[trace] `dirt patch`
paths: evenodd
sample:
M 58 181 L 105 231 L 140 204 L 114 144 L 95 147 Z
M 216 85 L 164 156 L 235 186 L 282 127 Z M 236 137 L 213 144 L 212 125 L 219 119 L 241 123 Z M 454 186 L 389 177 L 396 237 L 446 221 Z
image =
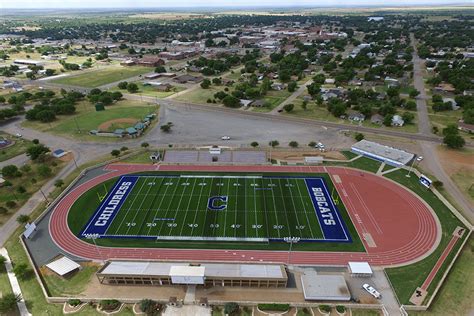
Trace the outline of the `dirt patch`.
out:
M 472 202 L 474 202 L 474 154 L 473 150 L 465 149 L 461 151 L 450 150 L 444 147 L 438 146 L 437 151 L 443 168 L 465 195 Z
M 345 160 L 346 158 L 340 151 L 321 152 L 318 150 L 302 150 L 300 151 L 272 151 L 271 156 L 272 159 L 287 161 L 302 161 L 305 157 L 316 156 L 321 156 L 330 159 L 336 159 Z
M 118 128 L 121 128 L 121 126 L 128 125 L 134 125 L 137 121 L 136 119 L 130 118 L 122 118 L 118 119 L 111 120 L 104 122 L 98 126 L 98 130 L 103 131 L 109 131 L 109 129 L 114 127 L 115 125 L 117 129 Z

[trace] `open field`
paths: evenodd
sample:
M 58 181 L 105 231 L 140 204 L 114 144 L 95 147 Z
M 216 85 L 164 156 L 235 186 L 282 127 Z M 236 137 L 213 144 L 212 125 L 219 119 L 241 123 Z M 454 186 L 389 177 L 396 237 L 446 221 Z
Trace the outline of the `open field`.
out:
M 164 98 L 172 95 L 181 91 L 184 91 L 186 88 L 179 86 L 175 86 L 169 91 L 160 91 L 158 90 L 154 87 L 150 85 L 144 85 L 144 84 L 140 82 L 136 82 L 137 85 L 139 89 L 138 91 L 133 94 L 138 95 L 136 94 L 141 95 L 150 96 L 158 98 Z M 112 91 L 119 91 L 123 93 L 128 93 L 127 90 L 122 90 L 117 87 L 114 88 L 109 90 Z
M 50 124 L 33 121 L 25 121 L 22 125 L 26 127 L 36 129 L 43 132 L 53 133 L 76 139 L 84 140 L 105 141 L 113 141 L 118 139 L 109 137 L 100 137 L 89 135 L 89 130 L 97 129 L 100 125 L 113 120 L 124 119 L 128 119 L 138 121 L 144 118 L 148 114 L 157 112 L 159 107 L 156 105 L 150 105 L 144 102 L 127 100 L 122 100 L 108 107 L 103 111 L 96 112 L 94 107 L 87 101 L 80 102 L 76 107 L 76 114 L 69 116 L 61 116 L 56 120 Z
M 92 70 L 77 74 L 69 76 L 56 79 L 51 82 L 55 83 L 76 86 L 86 87 L 91 88 L 97 87 L 119 81 L 128 79 L 128 78 L 154 71 L 150 68 L 137 66 L 126 67 L 120 66 L 114 66 L 106 68 L 97 70 Z

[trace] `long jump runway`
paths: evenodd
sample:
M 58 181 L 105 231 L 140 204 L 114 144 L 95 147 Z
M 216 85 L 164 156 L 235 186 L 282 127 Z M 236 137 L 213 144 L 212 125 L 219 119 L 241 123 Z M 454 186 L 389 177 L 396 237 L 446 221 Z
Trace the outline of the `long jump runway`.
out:
M 79 257 L 96 260 L 111 259 L 143 259 L 205 261 L 285 262 L 288 260 L 288 251 L 184 249 L 154 248 L 123 248 L 95 246 L 79 239 L 70 230 L 67 223 L 68 210 L 82 194 L 98 184 L 112 178 L 135 172 L 160 170 L 162 171 L 241 172 L 329 173 L 365 247 L 366 252 L 330 252 L 292 251 L 291 264 L 312 265 L 317 264 L 346 265 L 348 261 L 366 261 L 377 266 L 400 266 L 419 260 L 430 254 L 439 243 L 441 231 L 439 222 L 433 211 L 421 200 L 411 192 L 394 182 L 367 172 L 343 167 L 302 167 L 280 166 L 193 166 L 122 164 L 111 164 L 105 168 L 110 171 L 76 187 L 59 202 L 53 211 L 49 225 L 50 233 L 55 243 L 64 251 Z

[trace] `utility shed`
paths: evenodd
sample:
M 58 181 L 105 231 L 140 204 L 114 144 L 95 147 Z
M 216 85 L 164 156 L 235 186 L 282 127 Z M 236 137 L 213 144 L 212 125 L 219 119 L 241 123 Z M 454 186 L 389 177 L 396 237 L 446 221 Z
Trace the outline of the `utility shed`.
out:
M 304 294 L 305 300 L 335 301 L 350 301 L 351 295 L 345 280 L 343 276 L 339 275 L 319 275 L 315 272 L 307 272 L 301 276 L 301 280 Z
M 57 274 L 61 276 L 64 276 L 79 269 L 80 269 L 81 266 L 77 263 L 70 259 L 66 257 L 61 257 L 61 258 L 51 262 L 45 266 Z
M 204 284 L 205 280 L 205 266 L 171 266 L 169 274 L 171 278 L 172 284 Z
M 348 262 L 349 270 L 352 276 L 361 277 L 368 277 L 372 276 L 373 272 L 368 262 Z

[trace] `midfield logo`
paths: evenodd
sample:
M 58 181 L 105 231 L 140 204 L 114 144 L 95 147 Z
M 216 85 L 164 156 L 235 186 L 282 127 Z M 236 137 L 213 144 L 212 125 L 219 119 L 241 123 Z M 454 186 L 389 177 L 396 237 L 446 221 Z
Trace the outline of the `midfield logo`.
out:
M 216 196 L 214 197 L 210 197 L 208 200 L 208 209 L 211 210 L 219 211 L 224 210 L 227 208 L 228 196 Z

